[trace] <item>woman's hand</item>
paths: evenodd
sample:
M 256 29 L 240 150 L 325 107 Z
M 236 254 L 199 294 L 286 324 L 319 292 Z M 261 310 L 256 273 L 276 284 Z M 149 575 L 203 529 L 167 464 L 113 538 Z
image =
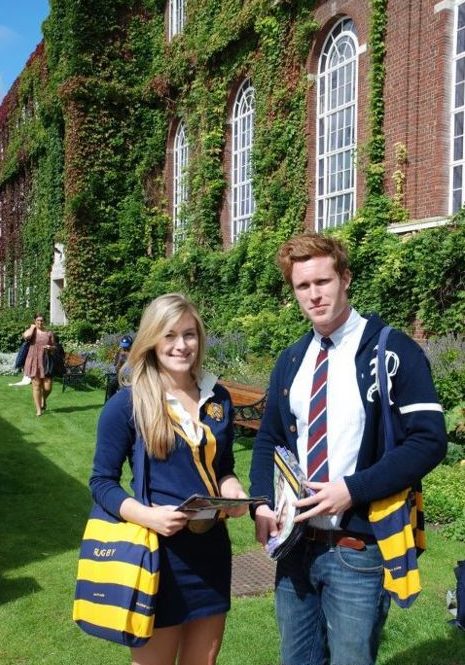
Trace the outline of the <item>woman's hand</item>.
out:
M 243 498 L 247 498 L 247 495 L 244 491 L 239 481 L 236 476 L 230 475 L 232 476 L 227 476 L 220 480 L 219 484 L 220 494 L 222 497 L 234 499 Z M 230 517 L 240 517 L 248 511 L 247 503 L 236 507 L 232 507 L 223 511 Z
M 163 536 L 172 536 L 186 526 L 188 517 L 186 513 L 176 510 L 176 507 L 171 505 L 167 505 L 165 506 L 152 506 L 150 509 L 149 523 L 147 526 Z
M 23 338 L 27 340 L 31 339 L 36 329 L 36 325 L 34 324 L 32 324 L 23 334 Z
M 149 528 L 158 533 L 164 536 L 170 536 L 181 530 L 187 523 L 188 515 L 181 511 L 177 511 L 173 505 L 167 505 L 163 506 L 157 505 L 147 506 L 139 502 L 132 497 L 128 497 L 122 503 L 120 507 L 120 515 L 125 520 Z

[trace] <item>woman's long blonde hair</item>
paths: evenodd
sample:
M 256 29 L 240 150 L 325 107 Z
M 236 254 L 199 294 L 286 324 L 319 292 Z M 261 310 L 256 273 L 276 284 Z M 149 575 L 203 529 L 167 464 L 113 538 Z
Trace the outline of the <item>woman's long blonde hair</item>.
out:
M 199 342 L 197 358 L 192 368 L 193 378 L 197 380 L 201 371 L 206 343 L 206 338 L 203 323 L 195 306 L 183 294 L 172 293 L 159 296 L 147 306 L 142 316 L 139 329 L 127 360 L 127 365 L 130 371 L 130 383 L 132 387 L 133 405 L 133 414 L 136 428 L 145 442 L 149 454 L 164 460 L 174 445 L 175 437 L 173 426 L 168 413 L 165 391 L 155 351 L 155 346 L 172 326 L 187 312 L 195 319 Z

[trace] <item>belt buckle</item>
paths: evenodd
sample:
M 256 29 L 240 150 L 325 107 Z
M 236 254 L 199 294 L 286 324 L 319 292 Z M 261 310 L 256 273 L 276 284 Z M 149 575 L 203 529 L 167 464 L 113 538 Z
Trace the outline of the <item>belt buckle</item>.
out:
M 316 540 L 316 528 L 311 526 L 308 526 L 305 535 L 306 539 L 310 541 L 315 542 Z
M 218 512 L 214 518 L 196 520 L 192 519 L 187 522 L 187 528 L 191 533 L 200 534 L 206 533 L 212 529 L 218 520 Z

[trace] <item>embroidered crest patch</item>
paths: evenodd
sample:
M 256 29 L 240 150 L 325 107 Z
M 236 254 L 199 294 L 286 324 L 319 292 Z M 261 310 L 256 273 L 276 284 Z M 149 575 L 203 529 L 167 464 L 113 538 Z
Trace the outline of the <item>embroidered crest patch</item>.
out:
M 224 416 L 223 405 L 211 402 L 206 405 L 206 414 L 214 420 L 219 421 L 223 420 Z

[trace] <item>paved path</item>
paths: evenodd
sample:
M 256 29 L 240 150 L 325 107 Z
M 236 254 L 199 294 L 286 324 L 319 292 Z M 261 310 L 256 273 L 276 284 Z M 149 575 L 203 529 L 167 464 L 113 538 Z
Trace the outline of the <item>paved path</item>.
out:
M 232 596 L 241 596 L 260 595 L 272 591 L 274 586 L 275 562 L 270 559 L 261 548 L 239 555 L 233 556 L 232 571 Z

